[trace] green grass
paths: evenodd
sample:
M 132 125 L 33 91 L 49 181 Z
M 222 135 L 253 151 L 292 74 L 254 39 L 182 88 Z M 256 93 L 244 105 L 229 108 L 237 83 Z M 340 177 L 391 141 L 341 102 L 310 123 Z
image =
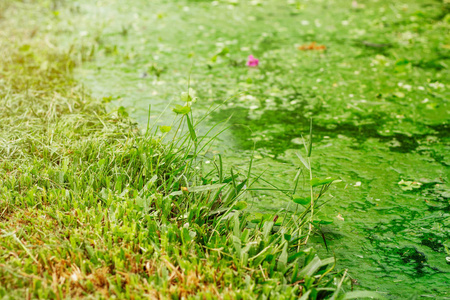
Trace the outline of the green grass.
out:
M 246 210 L 252 187 L 260 177 L 251 173 L 251 160 L 247 169 L 226 171 L 222 165 L 220 155 L 209 170 L 202 164 L 201 155 L 211 138 L 198 136 L 190 113 L 180 115 L 173 128 L 188 126 L 185 134 L 182 130 L 169 140 L 157 135 L 158 128 L 151 128 L 143 135 L 122 110 L 107 112 L 101 102 L 90 97 L 71 76 L 77 51 L 62 53 L 50 48 L 30 30 L 17 30 L 4 25 L 0 39 L 0 257 L 0 299 L 17 299 L 115 298 L 122 299 L 158 298 L 241 299 L 266 298 L 293 299 L 303 295 L 303 299 L 341 298 L 351 288 L 347 272 L 334 272 L 334 258 L 320 259 L 312 248 L 306 245 L 313 226 L 328 221 L 314 218 L 311 207 L 318 208 L 321 204 L 321 197 L 332 182 L 312 180 L 310 184 L 312 200 L 295 195 L 301 168 L 292 183 L 293 189 L 283 192 L 286 197 L 301 205 L 296 213 L 283 209 L 275 215 L 254 216 Z M 310 147 L 303 164 L 310 170 Z M 372 295 L 355 293 L 352 297 Z

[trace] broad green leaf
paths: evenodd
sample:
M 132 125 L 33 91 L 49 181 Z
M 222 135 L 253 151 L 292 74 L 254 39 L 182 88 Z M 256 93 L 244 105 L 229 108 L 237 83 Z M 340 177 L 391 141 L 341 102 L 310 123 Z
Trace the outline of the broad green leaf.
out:
M 314 187 L 318 186 L 325 185 L 329 184 L 336 180 L 336 178 L 321 179 L 317 178 L 313 178 L 312 180 L 311 178 L 311 186 Z
M 300 300 L 308 300 L 310 295 L 312 291 L 313 290 L 308 290 L 307 292 L 303 294 L 301 298 L 298 299 Z
M 247 202 L 243 201 L 240 201 L 236 203 L 233 207 L 233 209 L 237 210 L 241 210 L 245 209 L 248 205 Z
M 239 237 L 234 235 L 231 236 L 233 243 L 234 247 L 239 258 L 241 255 L 242 247 L 242 243 Z
M 192 236 L 189 231 L 188 229 L 183 227 L 182 230 L 182 238 L 184 243 L 188 243 L 192 241 Z
M 255 223 L 257 224 L 262 222 L 265 221 L 269 220 L 271 217 L 271 215 L 267 214 L 258 213 L 254 213 L 253 217 L 250 221 L 251 223 Z
M 299 198 L 294 198 L 293 201 L 294 202 L 301 205 L 305 206 L 311 204 L 311 197 L 297 197 Z
M 170 132 L 171 128 L 171 126 L 160 126 L 160 130 L 163 134 L 164 133 Z
M 295 253 L 291 254 L 288 258 L 288 261 L 289 263 L 293 261 L 299 257 L 307 254 L 303 251 L 302 251 Z
M 329 258 L 322 260 L 317 256 L 315 256 L 310 263 L 301 270 L 298 275 L 299 278 L 302 278 L 306 276 L 312 276 L 323 266 L 330 264 L 334 262 L 334 258 Z
M 234 222 L 233 231 L 234 236 L 238 237 L 240 242 L 241 230 L 240 225 L 239 214 L 234 214 L 233 219 Z
M 233 180 L 238 178 L 239 174 L 235 174 L 235 175 L 227 177 L 221 181 L 223 182 L 221 183 L 229 183 L 233 181 Z
M 284 222 L 284 218 L 282 217 L 278 217 L 275 222 L 275 226 L 281 226 Z
M 273 221 L 269 221 L 265 223 L 264 222 L 263 229 L 263 239 L 266 240 L 271 233 L 274 225 L 274 223 Z
M 262 222 L 264 220 L 261 218 L 259 219 L 257 218 L 250 220 L 251 223 L 258 224 Z
M 281 254 L 278 259 L 278 263 L 277 266 L 278 270 L 284 273 L 285 272 L 288 261 L 288 243 L 285 243 Z
M 176 105 L 175 108 L 171 109 L 177 114 L 185 115 L 188 114 L 191 110 L 192 109 L 188 106 Z

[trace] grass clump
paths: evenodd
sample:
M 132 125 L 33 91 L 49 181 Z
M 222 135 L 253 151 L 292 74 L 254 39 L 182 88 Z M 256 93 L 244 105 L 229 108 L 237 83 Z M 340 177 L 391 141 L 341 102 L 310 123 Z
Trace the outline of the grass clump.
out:
M 196 137 L 194 124 L 188 114 L 181 114 L 179 122 L 188 126 L 187 134 L 166 143 L 154 133 L 141 134 L 122 109 L 108 114 L 102 103 L 89 97 L 70 75 L 74 65 L 71 53 L 59 53 L 44 46 L 39 39 L 26 33 L 2 34 L 0 41 L 0 150 L 0 297 L 9 299 L 36 298 L 52 299 L 77 298 L 117 298 L 121 299 L 164 298 L 239 299 L 277 297 L 284 299 L 299 298 L 305 299 L 340 298 L 348 288 L 346 272 L 330 275 L 335 262 L 333 258 L 322 260 L 306 245 L 313 223 L 309 215 L 331 182 L 311 182 L 311 199 L 294 198 L 295 189 L 287 193 L 288 197 L 306 207 L 298 213 L 284 209 L 278 215 L 256 218 L 246 211 L 245 197 L 258 178 L 251 174 L 251 163 L 248 172 L 226 175 L 220 161 L 210 173 L 200 167 L 199 156 L 205 139 Z M 309 149 L 306 167 L 310 166 Z

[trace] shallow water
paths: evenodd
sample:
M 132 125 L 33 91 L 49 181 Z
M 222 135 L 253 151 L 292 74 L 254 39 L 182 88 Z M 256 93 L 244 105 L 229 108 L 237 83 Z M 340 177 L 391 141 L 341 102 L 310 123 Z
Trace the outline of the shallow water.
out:
M 74 33 L 61 26 L 61 35 L 72 35 L 79 43 L 96 41 L 95 47 L 87 50 L 96 58 L 77 70 L 77 76 L 95 96 L 104 98 L 111 108 L 122 106 L 145 129 L 149 104 L 152 111 L 152 122 L 170 126 L 174 116 L 170 108 L 181 103 L 179 94 L 187 89 L 188 81 L 198 97 L 193 109 L 197 116 L 228 99 L 219 109 L 211 114 L 202 130 L 231 116 L 229 130 L 220 137 L 211 155 L 220 149 L 227 164 L 245 168 L 255 142 L 255 173 L 264 172 L 264 178 L 281 188 L 290 188 L 300 162 L 295 153 L 302 148 L 300 136 L 308 133 L 310 117 L 314 120 L 313 169 L 316 177 L 337 177 L 343 181 L 330 190 L 329 202 L 322 211 L 334 219 L 333 224 L 322 227 L 329 250 L 328 254 L 321 237 L 314 240 L 325 256 L 335 252 L 340 267 L 348 269 L 361 288 L 381 291 L 395 300 L 416 297 L 450 299 L 450 265 L 446 260 L 450 243 L 449 131 L 448 86 L 449 49 L 448 22 L 443 5 L 436 1 L 367 1 L 352 5 L 351 1 L 188 1 L 136 0 L 131 7 L 118 0 L 96 1 L 80 1 L 70 4 L 74 24 L 67 20 L 66 28 L 78 28 Z M 255 211 L 276 211 L 288 204 L 281 194 L 256 194 L 251 208 Z M 298 46 L 314 42 L 327 46 L 327 51 L 301 51 Z M 244 63 L 250 53 L 261 60 L 258 68 L 247 68 Z

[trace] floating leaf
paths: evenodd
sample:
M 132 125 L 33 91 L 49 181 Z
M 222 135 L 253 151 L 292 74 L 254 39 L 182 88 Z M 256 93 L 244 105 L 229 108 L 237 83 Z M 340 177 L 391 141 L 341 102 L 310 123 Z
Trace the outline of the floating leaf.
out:
M 188 114 L 191 110 L 192 109 L 188 106 L 176 105 L 175 108 L 171 109 L 177 114 L 185 115 Z
M 402 190 L 406 191 L 410 191 L 414 189 L 419 189 L 423 185 L 421 182 L 413 181 L 406 181 L 402 179 L 398 184 Z

